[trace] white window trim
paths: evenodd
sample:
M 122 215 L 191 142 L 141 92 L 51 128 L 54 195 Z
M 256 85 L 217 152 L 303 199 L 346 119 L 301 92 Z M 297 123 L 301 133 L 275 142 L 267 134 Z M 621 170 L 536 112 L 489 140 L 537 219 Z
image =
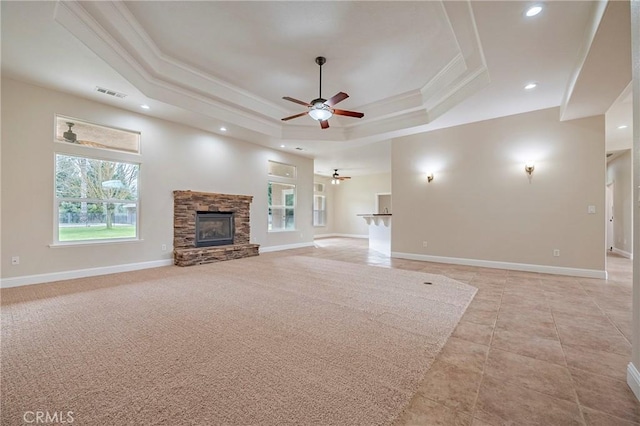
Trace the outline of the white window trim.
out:
M 73 148 L 84 148 L 90 150 L 91 152 L 102 151 L 106 152 L 107 155 L 114 154 L 120 154 L 128 156 L 133 156 L 140 157 L 142 152 L 141 132 L 121 127 L 103 124 L 68 116 L 61 114 L 54 114 L 53 125 L 53 136 L 54 143 L 65 146 L 69 146 Z M 120 150 L 113 148 L 78 145 L 63 141 L 59 141 L 57 138 L 57 119 L 59 118 L 66 119 L 96 126 L 130 133 L 137 134 L 139 138 L 138 143 L 138 148 L 137 152 Z
M 141 214 L 141 173 L 142 167 L 139 154 L 129 153 L 121 151 L 81 146 L 60 142 L 55 139 L 55 126 L 54 129 L 54 143 L 58 144 L 61 149 L 53 151 L 53 237 L 52 242 L 48 247 L 71 247 L 103 245 L 136 242 L 144 241 L 141 234 L 140 218 Z M 94 160 L 116 162 L 123 162 L 138 165 L 138 180 L 137 184 L 138 196 L 135 202 L 136 206 L 136 237 L 64 241 L 59 241 L 59 208 L 60 202 L 67 201 L 78 202 L 78 199 L 69 197 L 57 198 L 56 178 L 57 166 L 56 157 L 59 155 L 72 156 L 86 158 Z M 124 200 L 96 200 L 101 203 L 113 201 L 121 204 Z M 88 199 L 83 201 L 90 202 L 95 199 Z
M 292 167 L 294 171 L 293 176 L 284 176 L 276 175 L 272 174 L 267 171 L 267 176 L 271 179 L 282 179 L 289 182 L 293 181 L 297 181 L 297 172 L 298 167 L 295 165 L 290 164 L 272 160 L 267 160 L 267 170 L 269 166 L 269 163 L 273 163 L 281 165 L 286 166 Z
M 316 228 L 328 227 L 327 226 L 327 214 L 326 203 L 327 199 L 326 195 L 322 192 L 318 193 L 313 195 L 313 211 L 312 209 L 314 224 L 312 225 Z M 321 225 L 316 225 L 315 222 L 315 215 L 316 211 L 325 213 L 324 214 L 324 223 Z M 323 199 L 323 210 L 316 210 L 315 207 L 315 198 L 318 197 L 322 197 Z
M 268 218 L 268 213 L 267 216 L 267 232 L 270 233 L 296 232 L 298 231 L 297 224 L 297 213 L 296 215 L 297 208 L 298 190 L 296 182 L 278 181 L 277 179 L 280 177 L 275 177 L 277 180 L 269 179 L 267 184 L 281 184 L 295 187 L 294 188 L 294 203 L 293 207 L 294 213 L 294 229 L 269 229 Z M 277 205 L 267 204 L 267 214 L 269 209 L 277 208 L 281 208 L 285 210 L 287 208 L 291 208 L 291 206 L 286 206 L 286 204 L 281 205 Z M 270 178 L 275 176 L 270 175 L 269 174 Z

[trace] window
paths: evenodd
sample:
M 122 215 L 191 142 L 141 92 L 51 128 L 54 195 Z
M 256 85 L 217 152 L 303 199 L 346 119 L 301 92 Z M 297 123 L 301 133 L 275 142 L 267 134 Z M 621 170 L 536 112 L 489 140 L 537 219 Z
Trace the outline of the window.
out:
M 124 130 L 102 126 L 63 116 L 56 116 L 56 132 L 55 141 L 60 142 L 97 148 L 137 154 L 140 152 L 140 133 Z
M 138 239 L 139 235 L 138 228 L 139 197 L 138 188 L 139 164 L 135 162 L 140 151 L 140 133 L 103 126 L 68 117 L 57 115 L 56 120 L 54 141 L 58 143 L 55 158 L 55 201 L 54 212 L 55 222 L 54 243 L 62 243 Z M 128 162 L 127 158 L 134 158 L 133 162 Z
M 314 192 L 324 192 L 325 185 L 322 183 L 314 183 Z
M 313 210 L 313 225 L 318 227 L 322 226 L 326 226 L 326 199 L 324 195 L 314 195 Z
M 296 189 L 296 185 L 269 181 L 268 186 L 268 231 L 286 231 L 295 230 L 295 223 Z
M 272 161 L 268 161 L 268 172 L 269 176 L 284 178 L 295 179 L 297 176 L 297 170 L 295 166 L 276 162 Z
M 139 164 L 99 160 L 99 159 L 61 154 L 56 154 L 55 180 L 57 229 L 56 242 L 121 239 L 136 239 L 138 235 L 138 186 Z

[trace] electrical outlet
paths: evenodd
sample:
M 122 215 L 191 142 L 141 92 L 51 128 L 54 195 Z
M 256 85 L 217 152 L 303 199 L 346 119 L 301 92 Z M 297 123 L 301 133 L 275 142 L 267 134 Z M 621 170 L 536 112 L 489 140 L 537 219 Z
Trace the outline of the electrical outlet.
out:
M 163 250 L 161 251 L 165 251 L 167 250 L 167 246 L 166 244 L 162 244 L 161 249 Z
M 553 252 L 553 256 L 555 257 L 559 257 L 560 255 L 560 250 L 558 249 L 554 249 Z
M 14 265 L 18 265 L 20 264 L 20 260 L 19 256 L 13 256 L 11 259 L 11 264 Z
M 422 242 L 423 248 L 427 248 L 428 246 L 428 242 L 426 241 L 424 241 Z

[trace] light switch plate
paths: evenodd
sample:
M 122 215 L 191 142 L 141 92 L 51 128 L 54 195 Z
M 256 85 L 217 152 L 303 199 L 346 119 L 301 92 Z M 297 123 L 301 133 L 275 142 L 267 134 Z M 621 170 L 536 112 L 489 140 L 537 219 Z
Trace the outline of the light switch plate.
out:
M 588 214 L 595 214 L 596 212 L 596 206 L 594 205 L 589 205 L 588 208 Z

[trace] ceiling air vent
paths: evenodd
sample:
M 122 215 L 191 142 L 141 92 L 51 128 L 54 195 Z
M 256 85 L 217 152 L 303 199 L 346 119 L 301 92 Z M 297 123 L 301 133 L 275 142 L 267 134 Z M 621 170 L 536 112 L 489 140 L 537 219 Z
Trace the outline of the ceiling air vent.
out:
M 303 148 L 299 147 L 297 147 L 294 149 L 301 151 L 303 151 Z
M 123 93 L 118 92 L 108 89 L 102 87 L 96 86 L 95 90 L 100 93 L 101 93 L 119 98 L 125 98 L 127 95 Z

